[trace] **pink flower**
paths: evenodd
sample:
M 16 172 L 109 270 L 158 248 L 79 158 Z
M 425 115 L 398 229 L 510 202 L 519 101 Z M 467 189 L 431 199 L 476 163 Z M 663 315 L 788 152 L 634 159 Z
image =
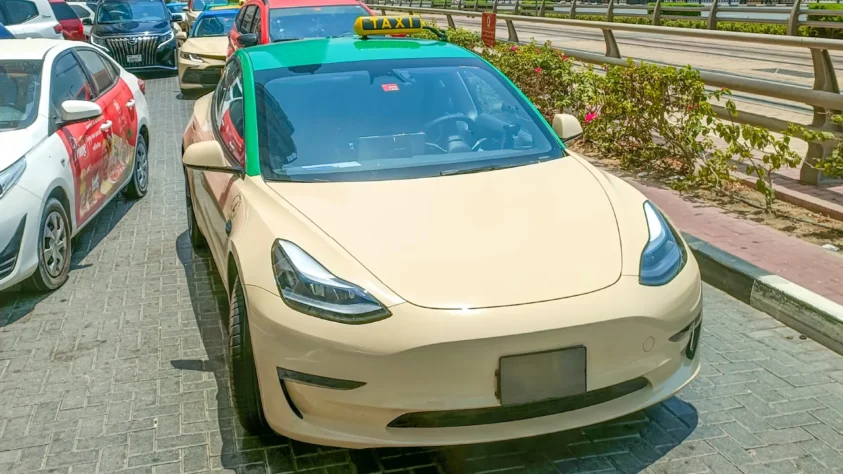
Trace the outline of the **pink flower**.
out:
M 542 68 L 541 67 L 537 67 L 535 70 L 536 73 L 539 74 L 542 72 Z
M 511 46 L 510 50 L 514 52 L 515 51 L 517 50 L 517 47 L 515 46 Z
M 602 67 L 603 70 L 606 71 L 608 70 L 608 66 L 604 64 Z
M 591 123 L 592 122 L 599 117 L 599 112 L 595 111 L 594 112 L 590 112 L 586 114 L 585 118 L 585 122 L 587 123 Z
M 568 56 L 564 54 L 563 54 L 561 58 L 562 61 L 564 61 L 568 60 Z

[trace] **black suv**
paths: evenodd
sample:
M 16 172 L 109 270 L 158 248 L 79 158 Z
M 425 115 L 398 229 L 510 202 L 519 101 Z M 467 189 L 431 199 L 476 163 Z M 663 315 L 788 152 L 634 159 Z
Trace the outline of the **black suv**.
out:
M 128 70 L 177 70 L 177 43 L 172 24 L 183 19 L 178 16 L 171 14 L 162 0 L 101 0 L 97 5 L 91 35 L 91 42 L 106 49 L 112 57 Z

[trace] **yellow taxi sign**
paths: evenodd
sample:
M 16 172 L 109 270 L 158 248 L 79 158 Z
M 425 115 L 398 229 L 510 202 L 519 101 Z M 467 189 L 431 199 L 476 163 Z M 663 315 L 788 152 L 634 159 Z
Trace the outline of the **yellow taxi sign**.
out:
M 360 36 L 377 35 L 411 34 L 417 33 L 422 31 L 422 21 L 419 16 L 409 15 L 404 16 L 369 16 L 359 17 L 354 24 L 354 32 Z

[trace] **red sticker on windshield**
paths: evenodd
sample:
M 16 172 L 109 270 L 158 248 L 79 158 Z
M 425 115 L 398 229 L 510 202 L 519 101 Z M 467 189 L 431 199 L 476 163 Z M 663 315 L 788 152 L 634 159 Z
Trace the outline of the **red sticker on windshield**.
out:
M 382 89 L 387 92 L 392 91 L 399 91 L 399 89 L 398 85 L 394 83 L 389 83 L 391 84 L 382 84 Z

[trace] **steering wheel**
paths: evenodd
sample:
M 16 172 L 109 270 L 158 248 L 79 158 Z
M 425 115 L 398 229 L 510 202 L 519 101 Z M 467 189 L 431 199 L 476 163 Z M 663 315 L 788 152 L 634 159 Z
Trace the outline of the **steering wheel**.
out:
M 467 126 L 470 133 L 473 133 L 473 129 L 475 125 L 475 120 L 468 116 L 461 114 L 449 114 L 432 120 L 423 126 L 423 130 L 426 135 L 430 136 L 434 136 L 432 144 L 436 144 L 437 148 L 445 150 L 447 146 L 443 147 L 441 142 L 443 135 L 442 131 L 447 124 L 465 123 Z

